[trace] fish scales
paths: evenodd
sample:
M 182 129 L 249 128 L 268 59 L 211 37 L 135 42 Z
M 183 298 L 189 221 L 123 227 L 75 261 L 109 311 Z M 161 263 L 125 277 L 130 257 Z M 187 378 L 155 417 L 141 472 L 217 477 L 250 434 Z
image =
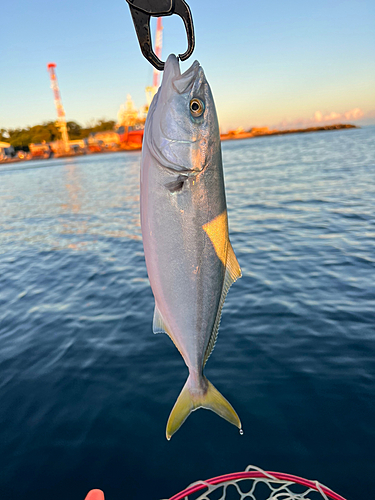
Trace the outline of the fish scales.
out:
M 189 376 L 173 408 L 167 424 L 166 434 L 168 439 L 176 432 L 191 412 L 201 407 L 212 410 L 241 429 L 240 420 L 231 405 L 204 376 L 203 369 L 215 343 L 223 304 L 229 287 L 242 274 L 229 240 L 226 204 L 219 129 L 213 97 L 202 68 L 197 61 L 181 75 L 178 59 L 172 54 L 167 59 L 161 85 L 151 104 L 145 126 L 141 167 L 141 223 L 146 265 L 155 301 L 153 328 L 155 333 L 166 332 L 179 350 L 189 370 Z

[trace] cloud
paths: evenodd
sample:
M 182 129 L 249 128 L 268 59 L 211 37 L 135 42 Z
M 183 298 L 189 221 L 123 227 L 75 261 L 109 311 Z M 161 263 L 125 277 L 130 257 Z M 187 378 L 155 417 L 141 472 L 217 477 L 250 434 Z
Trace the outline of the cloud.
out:
M 306 119 L 300 118 L 290 121 L 285 120 L 277 125 L 277 127 L 284 128 L 295 126 L 300 127 L 305 126 L 322 125 L 336 123 L 359 120 L 364 117 L 364 112 L 359 108 L 354 108 L 350 110 L 343 113 L 340 113 L 333 111 L 324 115 L 321 111 L 316 111 L 312 117 Z
M 350 120 L 357 120 L 361 119 L 364 115 L 364 112 L 359 108 L 354 108 L 354 109 L 345 113 L 344 114 L 345 119 Z

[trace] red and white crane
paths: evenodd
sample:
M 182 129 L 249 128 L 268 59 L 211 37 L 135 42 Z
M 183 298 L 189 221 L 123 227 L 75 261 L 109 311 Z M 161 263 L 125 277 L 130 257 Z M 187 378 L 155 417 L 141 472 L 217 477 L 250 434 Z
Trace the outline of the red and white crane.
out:
M 61 137 L 65 151 L 69 151 L 69 140 L 66 121 L 64 108 L 63 107 L 55 69 L 57 65 L 54 63 L 48 63 L 47 67 L 50 77 L 51 83 L 51 87 L 53 91 L 54 97 L 54 101 L 57 113 L 57 120 L 56 125 L 59 129 L 61 133 Z

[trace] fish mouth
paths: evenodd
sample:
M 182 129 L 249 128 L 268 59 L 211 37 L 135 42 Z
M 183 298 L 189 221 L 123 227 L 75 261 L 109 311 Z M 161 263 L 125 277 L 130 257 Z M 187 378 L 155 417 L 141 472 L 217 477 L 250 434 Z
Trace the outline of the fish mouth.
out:
M 163 79 L 162 85 L 169 86 L 168 83 L 173 86 L 174 90 L 180 94 L 184 93 L 190 90 L 197 78 L 200 70 L 203 71 L 198 61 L 194 61 L 192 65 L 185 72 L 181 74 L 179 60 L 174 54 L 170 54 L 165 64 Z
M 175 54 L 170 54 L 167 59 L 165 63 L 165 65 L 163 75 L 163 81 L 164 79 L 165 78 L 170 79 L 177 78 L 182 75 L 181 74 L 180 67 L 178 56 L 177 58 Z

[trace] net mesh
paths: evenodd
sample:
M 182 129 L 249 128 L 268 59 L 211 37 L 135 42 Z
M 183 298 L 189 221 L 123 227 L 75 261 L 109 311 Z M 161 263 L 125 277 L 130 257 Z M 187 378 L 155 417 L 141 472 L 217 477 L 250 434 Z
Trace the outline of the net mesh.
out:
M 199 481 L 190 485 L 188 488 L 170 498 L 169 500 L 283 500 L 345 500 L 345 499 L 320 483 L 316 481 L 312 481 L 287 474 L 271 472 L 267 472 L 255 466 L 250 466 L 246 468 L 245 472 L 230 474 L 205 481 Z

